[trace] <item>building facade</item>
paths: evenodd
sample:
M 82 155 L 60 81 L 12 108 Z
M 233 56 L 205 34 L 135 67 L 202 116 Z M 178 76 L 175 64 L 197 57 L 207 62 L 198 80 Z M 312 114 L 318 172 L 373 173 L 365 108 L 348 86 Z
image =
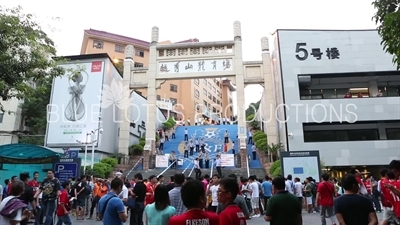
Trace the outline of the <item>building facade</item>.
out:
M 220 78 L 215 78 L 211 79 L 205 79 L 201 80 L 197 79 L 185 80 L 167 80 L 157 91 L 157 105 L 167 117 L 169 113 L 185 121 L 188 119 L 193 123 L 202 116 L 216 120 L 220 118 L 226 118 L 233 120 L 234 113 L 233 111 L 232 92 L 236 90 L 229 80 L 225 80 Z M 149 42 L 114 34 L 91 29 L 85 30 L 81 50 L 81 54 L 108 53 L 116 64 L 122 64 L 124 57 L 125 46 L 129 44 L 135 46 L 135 55 L 134 57 L 135 67 L 147 67 L 149 58 Z M 144 88 L 137 91 L 144 96 L 148 96 L 145 89 Z M 198 39 L 190 39 L 177 43 L 188 42 L 198 42 Z M 158 43 L 161 44 L 171 44 L 170 40 Z
M 1 103 L 5 111 L 6 112 L 0 112 L 0 145 L 10 144 L 14 143 L 18 143 L 18 135 L 20 134 L 24 135 L 30 129 L 24 125 L 22 118 L 22 114 L 20 106 L 23 102 L 23 100 L 19 100 L 15 98 L 13 98 L 6 101 L 1 101 Z
M 329 31 L 317 30 L 277 30 L 274 35 L 274 50 L 272 54 L 273 73 L 276 103 L 275 107 L 267 107 L 262 99 L 258 115 L 264 120 L 276 119 L 279 138 L 287 151 L 319 150 L 321 158 L 326 166 L 360 166 L 387 165 L 392 159 L 400 159 L 400 75 L 392 61 L 392 56 L 384 52 L 381 44 L 381 39 L 376 30 Z M 276 118 L 267 118 L 271 113 L 261 111 L 266 108 L 270 108 L 276 112 Z

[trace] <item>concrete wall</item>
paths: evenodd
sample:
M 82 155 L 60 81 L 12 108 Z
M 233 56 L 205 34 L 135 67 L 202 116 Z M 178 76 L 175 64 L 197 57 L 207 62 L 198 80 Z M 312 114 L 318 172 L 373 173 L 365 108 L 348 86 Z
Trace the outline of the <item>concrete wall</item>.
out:
M 2 120 L 0 120 L 0 145 L 15 143 L 18 143 L 18 136 L 9 134 L 12 131 L 23 130 L 24 128 L 23 126 L 21 129 L 21 122 L 22 118 L 21 113 L 21 108 L 18 106 L 23 103 L 23 100 L 20 100 L 13 98 L 7 101 L 0 101 L 4 108 L 5 112 L 0 112 L 1 114 Z
M 359 72 L 384 71 L 395 71 L 396 67 L 392 63 L 392 56 L 384 52 L 380 44 L 381 40 L 376 30 L 362 31 L 311 31 L 289 30 L 279 30 L 275 42 L 278 48 L 274 60 L 275 76 L 279 78 L 279 72 L 276 66 L 279 59 L 281 63 L 281 79 L 274 84 L 283 87 L 283 102 L 287 105 L 286 109 L 287 131 L 285 136 L 281 135 L 281 140 L 285 140 L 288 135 L 288 150 L 292 151 L 311 150 L 319 150 L 322 160 L 329 166 L 370 165 L 383 165 L 395 158 L 399 158 L 400 152 L 400 140 L 361 141 L 345 142 L 304 143 L 302 123 L 317 121 L 315 122 L 341 121 L 331 109 L 341 113 L 344 119 L 361 121 L 376 120 L 400 120 L 400 97 L 315 100 L 300 100 L 298 81 L 298 74 L 313 74 Z M 297 43 L 307 43 L 304 47 L 308 52 L 308 59 L 299 61 L 296 56 L 296 47 Z M 325 52 L 327 48 L 337 48 L 340 53 L 339 59 L 328 59 Z M 323 54 L 320 61 L 311 55 L 313 48 L 319 48 Z M 280 129 L 284 130 L 284 123 L 280 123 Z M 283 117 L 284 113 L 280 111 L 279 118 Z M 298 54 L 303 58 L 303 53 Z

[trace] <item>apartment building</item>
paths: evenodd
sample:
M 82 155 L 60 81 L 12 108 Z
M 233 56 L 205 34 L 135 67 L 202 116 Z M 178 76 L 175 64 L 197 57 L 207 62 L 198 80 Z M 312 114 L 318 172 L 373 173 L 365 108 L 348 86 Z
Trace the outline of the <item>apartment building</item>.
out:
M 327 31 L 311 30 L 279 30 L 274 33 L 273 70 L 275 88 L 277 120 L 280 140 L 288 151 L 319 150 L 321 158 L 326 166 L 340 168 L 347 168 L 351 166 L 366 167 L 370 170 L 377 170 L 378 166 L 387 165 L 392 159 L 400 159 L 400 75 L 392 61 L 392 56 L 384 52 L 381 44 L 381 39 L 376 30 Z M 261 111 L 268 108 L 262 99 L 258 116 L 268 121 L 268 111 Z
M 157 91 L 157 106 L 162 109 L 166 116 L 170 113 L 178 118 L 185 120 L 189 119 L 193 123 L 201 117 L 204 117 L 216 120 L 220 118 L 226 118 L 232 120 L 234 115 L 233 113 L 232 92 L 236 90 L 230 81 L 221 78 L 219 79 L 205 79 L 201 80 L 197 79 L 187 80 L 167 80 Z M 148 67 L 149 47 L 150 43 L 145 41 L 120 35 L 92 29 L 84 30 L 84 35 L 82 43 L 81 54 L 108 53 L 116 64 L 123 63 L 125 46 L 132 45 L 135 47 L 135 58 L 134 56 L 135 67 Z M 190 42 L 198 42 L 198 39 L 189 39 L 177 43 Z M 146 89 L 138 90 L 146 98 Z M 158 44 L 170 44 L 170 41 L 165 41 Z
M 21 111 L 20 104 L 22 104 L 24 100 L 20 100 L 13 98 L 6 101 L 1 101 L 5 112 L 0 112 L 0 145 L 10 144 L 14 143 L 18 143 L 18 134 L 22 134 L 26 131 L 30 131 L 28 127 L 23 126 Z

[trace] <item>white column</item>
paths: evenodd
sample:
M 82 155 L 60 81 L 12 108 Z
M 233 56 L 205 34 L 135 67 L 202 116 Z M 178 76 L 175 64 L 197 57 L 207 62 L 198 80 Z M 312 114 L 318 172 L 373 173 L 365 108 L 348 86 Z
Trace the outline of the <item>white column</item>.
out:
M 237 110 L 238 132 L 239 148 L 242 155 L 241 155 L 245 160 L 245 155 L 247 155 L 247 142 L 246 144 L 247 132 L 245 110 L 245 96 L 244 87 L 245 89 L 244 80 L 244 71 L 242 55 L 242 48 L 241 29 L 241 25 L 239 21 L 235 21 L 233 25 L 234 25 L 234 39 L 235 43 L 234 47 L 235 59 L 236 86 L 237 100 Z M 242 165 L 242 167 L 246 165 Z
M 265 129 L 268 139 L 268 144 L 272 143 L 276 144 L 279 142 L 278 138 L 277 129 L 278 131 L 277 124 L 276 115 L 275 90 L 274 81 L 272 72 L 271 67 L 271 58 L 269 48 L 269 42 L 267 37 L 263 37 L 261 40 L 262 59 L 263 65 L 264 89 L 262 98 L 264 103 L 263 108 L 259 109 L 264 116 L 264 121 L 266 126 Z
M 120 122 L 121 120 L 119 127 L 119 138 L 118 153 L 126 155 L 130 154 L 129 153 L 130 129 L 131 111 L 131 107 L 126 108 L 128 109 L 120 109 Z M 128 45 L 125 49 L 125 54 L 123 76 L 123 86 L 125 87 L 130 85 L 131 73 L 133 66 L 134 68 L 134 63 L 133 59 L 134 55 L 134 48 L 132 45 Z
M 156 93 L 156 85 L 157 63 L 157 47 L 158 41 L 159 31 L 158 27 L 153 27 L 152 32 L 151 43 L 149 51 L 149 67 L 147 75 L 148 82 L 147 101 L 148 106 L 147 109 L 146 133 L 146 144 L 144 148 L 145 151 L 150 151 L 144 154 L 148 154 L 155 149 L 155 142 L 156 138 L 155 137 L 157 120 Z
M 370 97 L 376 97 L 376 96 L 378 93 L 378 86 L 377 81 L 369 81 L 369 93 Z

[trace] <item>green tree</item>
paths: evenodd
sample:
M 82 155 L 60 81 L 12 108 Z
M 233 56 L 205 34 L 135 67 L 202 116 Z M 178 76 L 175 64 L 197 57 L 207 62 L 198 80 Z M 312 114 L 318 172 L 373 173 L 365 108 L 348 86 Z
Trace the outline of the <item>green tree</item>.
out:
M 382 39 L 383 49 L 387 52 L 393 55 L 393 63 L 397 65 L 398 70 L 400 67 L 399 63 L 400 51 L 400 27 L 399 25 L 400 21 L 400 17 L 399 10 L 400 0 L 373 0 L 372 4 L 376 10 L 376 12 L 373 17 L 374 21 L 377 25 L 378 32 Z
M 53 59 L 56 55 L 56 51 L 54 43 L 42 29 L 39 24 L 35 22 L 32 14 L 24 14 L 21 7 L 11 8 L 7 8 L 0 6 L 0 28 L 1 32 L 0 39 L 0 96 L 1 100 L 6 101 L 12 98 L 22 99 L 26 96 L 31 95 L 35 84 L 44 80 L 50 77 L 55 77 L 64 74 L 65 70 L 57 65 L 61 59 Z M 0 110 L 5 111 L 3 106 L 0 102 Z
M 251 103 L 247 109 L 246 108 L 245 114 L 246 112 L 246 117 L 247 117 L 253 114 L 256 114 L 257 109 L 258 110 L 261 100 L 255 103 Z
M 22 114 L 25 119 L 25 124 L 30 128 L 29 135 L 21 135 L 19 138 L 19 143 L 33 144 L 44 146 L 44 136 L 46 131 L 47 125 L 47 106 L 50 101 L 52 82 L 53 78 L 49 77 L 42 80 L 42 82 L 37 85 L 35 89 L 31 90 L 24 98 L 24 102 L 21 104 Z
M 246 120 L 248 124 L 253 130 L 257 130 L 260 129 L 260 122 L 256 120 L 255 115 L 256 114 L 252 114 L 248 116 L 247 115 Z

